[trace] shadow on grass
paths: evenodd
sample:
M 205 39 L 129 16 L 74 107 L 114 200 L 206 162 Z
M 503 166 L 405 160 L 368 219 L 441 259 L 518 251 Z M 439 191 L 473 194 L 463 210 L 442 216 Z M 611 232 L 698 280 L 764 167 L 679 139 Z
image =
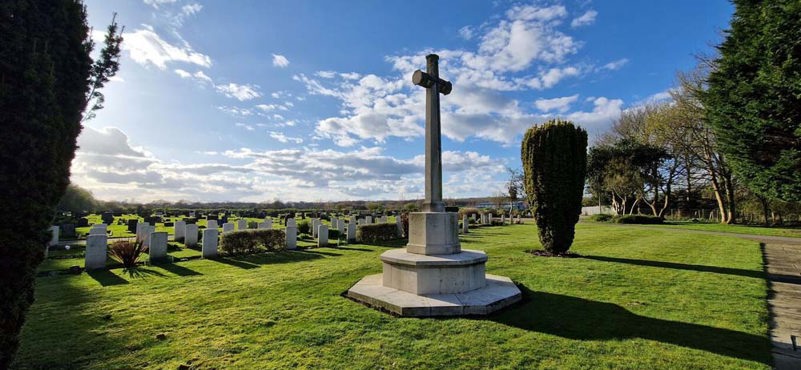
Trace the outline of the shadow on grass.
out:
M 173 263 L 168 263 L 164 264 L 161 264 L 157 266 L 176 275 L 181 276 L 192 276 L 203 275 L 198 272 L 177 264 Z
M 362 251 L 365 252 L 372 252 L 372 250 L 371 249 L 361 248 L 352 247 L 344 246 L 332 246 L 330 247 L 335 248 L 341 250 Z
M 543 292 L 534 292 L 520 285 L 525 301 L 491 317 L 493 321 L 526 330 L 554 335 L 575 340 L 618 340 L 632 338 L 640 338 L 714 353 L 725 356 L 753 361 L 768 365 L 772 364 L 770 340 L 765 336 L 755 335 L 727 329 L 640 316 L 616 304 L 588 300 L 581 298 Z
M 122 272 L 132 278 L 145 278 L 149 276 L 157 276 L 162 277 L 166 276 L 162 273 L 152 269 L 139 266 L 131 268 L 123 268 Z
M 109 270 L 102 269 L 100 270 L 91 270 L 87 271 L 87 274 L 103 286 L 111 286 L 128 284 L 129 282 L 121 277 L 115 274 Z
M 229 256 L 219 257 L 212 260 L 222 263 L 245 269 L 252 269 L 264 265 L 287 263 L 305 261 L 323 258 L 323 256 L 339 256 L 342 254 L 321 251 L 317 250 L 304 250 L 301 249 L 297 250 L 285 251 L 270 253 L 264 253 L 252 255 L 236 256 Z
M 680 263 L 623 258 L 603 256 L 582 255 L 581 258 L 589 259 L 598 261 L 631 264 L 641 266 L 686 270 L 739 276 L 762 279 L 767 278 L 763 271 L 739 269 L 733 268 L 710 266 L 688 264 Z

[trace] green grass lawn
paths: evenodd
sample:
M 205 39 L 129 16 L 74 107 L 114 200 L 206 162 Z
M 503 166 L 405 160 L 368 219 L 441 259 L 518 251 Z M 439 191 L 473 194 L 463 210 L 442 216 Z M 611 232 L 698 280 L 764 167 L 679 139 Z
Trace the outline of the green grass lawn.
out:
M 364 276 L 382 271 L 378 255 L 390 247 L 354 245 L 215 260 L 196 259 L 185 262 L 140 268 L 132 275 L 117 269 L 106 272 L 37 278 L 36 300 L 22 334 L 22 343 L 15 369 L 42 368 L 156 368 L 175 369 L 182 365 L 199 368 L 471 368 L 549 368 L 682 369 L 771 368 L 765 283 L 759 244 L 733 238 L 582 222 L 573 248 L 582 258 L 542 258 L 524 252 L 538 246 L 534 225 L 479 228 L 462 238 L 463 248 L 484 250 L 490 255 L 487 272 L 510 277 L 523 288 L 526 301 L 487 318 L 415 319 L 393 317 L 358 304 L 339 295 Z
M 746 225 L 728 225 L 716 223 L 703 223 L 681 222 L 671 222 L 664 225 L 659 225 L 660 227 L 671 228 L 678 228 L 692 230 L 696 230 L 720 232 L 748 234 L 754 235 L 767 236 L 796 237 L 801 238 L 801 228 L 777 227 L 770 227 Z

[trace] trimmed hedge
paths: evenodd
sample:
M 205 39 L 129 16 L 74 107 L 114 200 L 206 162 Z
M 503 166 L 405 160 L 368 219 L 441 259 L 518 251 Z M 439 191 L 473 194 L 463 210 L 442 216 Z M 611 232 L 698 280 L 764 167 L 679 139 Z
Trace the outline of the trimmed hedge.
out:
M 386 241 L 400 238 L 398 234 L 398 229 L 396 223 L 383 223 L 379 224 L 361 225 L 357 226 L 356 237 L 357 242 L 364 243 L 372 243 L 380 241 Z
M 597 222 L 609 222 L 613 220 L 615 216 L 608 214 L 597 214 L 589 216 L 589 220 Z
M 250 254 L 259 252 L 264 250 L 271 251 L 277 251 L 285 249 L 286 236 L 283 230 L 263 230 L 247 230 L 231 232 L 224 234 L 220 243 L 220 248 L 223 254 L 233 255 Z
M 665 221 L 662 218 L 654 216 L 642 215 L 623 215 L 615 218 L 614 222 L 622 224 L 661 224 Z

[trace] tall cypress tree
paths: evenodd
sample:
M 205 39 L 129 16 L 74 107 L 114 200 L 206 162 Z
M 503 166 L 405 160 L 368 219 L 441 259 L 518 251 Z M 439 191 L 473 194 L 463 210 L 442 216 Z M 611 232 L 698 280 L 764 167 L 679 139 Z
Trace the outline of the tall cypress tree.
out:
M 0 190 L 0 202 L 6 209 L 6 222 L 0 225 L 0 368 L 8 368 L 18 347 L 18 335 L 29 307 L 32 302 L 35 270 L 41 261 L 48 237 L 45 233 L 55 209 L 69 182 L 69 171 L 76 147 L 76 139 L 81 129 L 81 121 L 88 102 L 102 97 L 90 92 L 90 87 L 101 87 L 116 71 L 120 39 L 115 26 L 110 28 L 111 54 L 105 53 L 94 64 L 90 55 L 93 45 L 89 38 L 85 7 L 79 0 L 5 0 L 0 3 Z
M 702 98 L 707 109 L 708 119 L 714 128 L 720 148 L 733 167 L 736 175 L 754 192 L 768 198 L 790 201 L 801 200 L 801 41 L 801 3 L 797 0 L 734 0 L 736 8 L 725 41 L 719 46 L 720 56 L 716 63 L 716 68 L 709 77 L 709 88 Z
M 524 188 L 536 220 L 540 240 L 546 251 L 554 255 L 561 255 L 567 252 L 573 242 L 576 224 L 580 217 L 587 162 L 587 132 L 567 121 L 553 120 L 542 125 L 531 127 L 525 134 L 521 147 L 521 156 L 524 173 Z

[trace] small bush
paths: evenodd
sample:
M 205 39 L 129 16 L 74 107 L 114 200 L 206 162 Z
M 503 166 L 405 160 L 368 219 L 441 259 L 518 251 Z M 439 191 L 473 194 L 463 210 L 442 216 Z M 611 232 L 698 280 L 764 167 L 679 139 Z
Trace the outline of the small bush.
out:
M 466 214 L 471 220 L 473 216 L 473 214 L 480 215 L 480 211 L 476 208 L 461 208 L 458 213 L 459 213 L 459 217 L 460 221 Z
M 309 220 L 303 220 L 297 223 L 298 233 L 301 234 L 311 234 L 311 225 Z
M 357 228 L 356 237 L 357 241 L 363 243 L 372 243 L 380 241 L 399 239 L 397 225 L 390 223 L 381 224 L 359 225 Z
M 220 248 L 224 254 L 233 255 L 250 254 L 265 250 L 272 251 L 284 250 L 285 244 L 285 234 L 283 230 L 247 230 L 231 232 L 224 235 L 220 243 Z
M 594 214 L 596 215 L 591 215 L 589 218 L 590 221 L 599 222 L 608 222 L 612 221 L 614 217 L 612 215 L 608 214 Z
M 250 229 L 257 229 L 258 227 L 258 222 L 252 221 L 248 221 L 247 224 L 247 228 Z
M 615 218 L 614 222 L 622 224 L 662 224 L 664 220 L 660 217 L 644 215 L 626 215 Z
M 123 264 L 125 268 L 131 268 L 135 267 L 141 254 L 147 252 L 148 248 L 143 246 L 141 242 L 125 240 L 117 240 L 112 243 L 109 249 L 109 255 Z

